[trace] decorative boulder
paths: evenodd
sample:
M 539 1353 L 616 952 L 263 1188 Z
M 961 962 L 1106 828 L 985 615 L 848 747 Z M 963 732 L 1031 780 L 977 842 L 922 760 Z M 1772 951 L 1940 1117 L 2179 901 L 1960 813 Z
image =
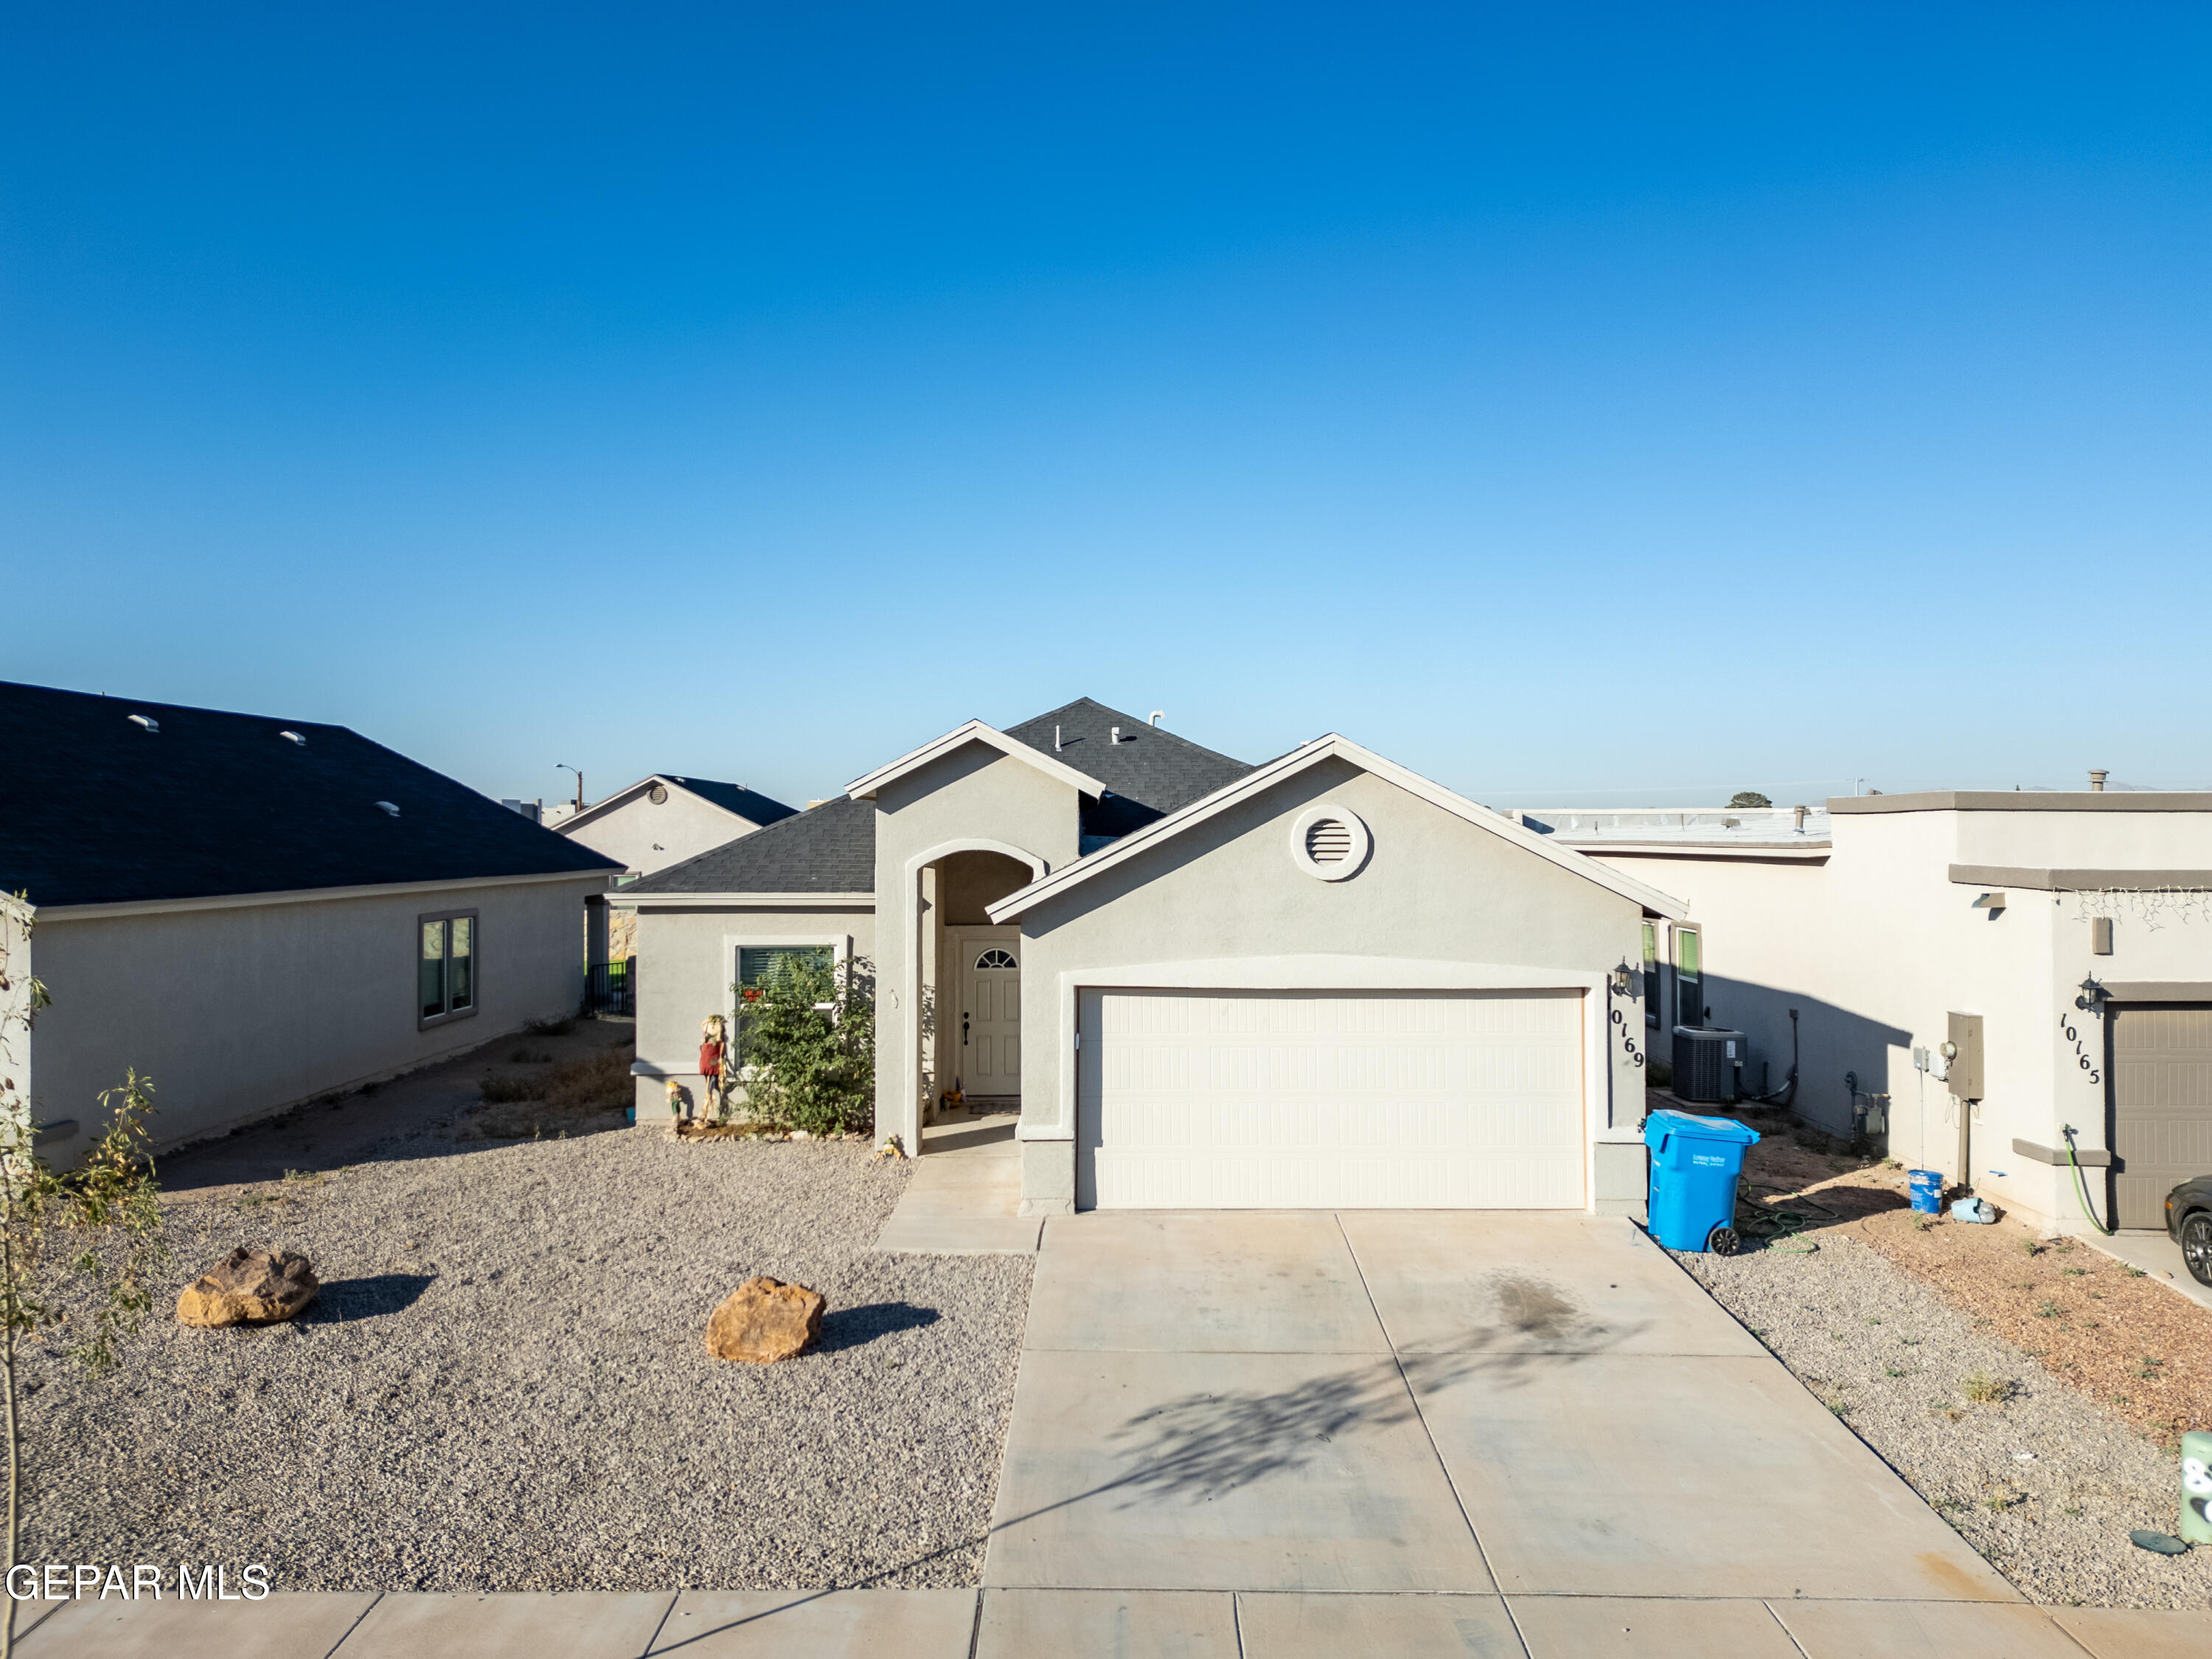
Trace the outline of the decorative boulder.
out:
M 196 1327 L 222 1327 L 238 1323 L 264 1324 L 292 1319 L 312 1302 L 320 1288 L 307 1258 L 293 1252 L 252 1250 L 240 1247 L 216 1263 L 180 1294 L 176 1314 L 180 1322 Z
M 812 1291 L 763 1276 L 747 1281 L 714 1310 L 705 1337 L 708 1352 L 718 1358 L 757 1364 L 772 1363 L 800 1355 L 818 1339 L 827 1299 Z

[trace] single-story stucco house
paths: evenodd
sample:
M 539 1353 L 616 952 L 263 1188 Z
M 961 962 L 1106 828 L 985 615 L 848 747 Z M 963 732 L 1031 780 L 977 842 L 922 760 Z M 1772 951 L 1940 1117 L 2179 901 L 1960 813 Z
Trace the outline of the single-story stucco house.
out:
M 2099 773 L 2087 791 L 1960 791 L 1832 798 L 1821 808 L 1724 812 L 1517 812 L 1525 826 L 1685 901 L 1660 941 L 1654 1055 L 1667 1059 L 1674 1024 L 1742 1031 L 1751 1063 L 1747 1085 L 1781 1093 L 1790 1066 L 1794 1009 L 1799 1081 L 1790 1103 L 1812 1122 L 1840 1134 L 1871 1110 L 1895 1158 L 1939 1172 L 2045 1225 L 2087 1227 L 2081 1186 L 2098 1221 L 2163 1231 L 2165 1195 L 2184 1178 L 2212 1172 L 2212 793 L 2105 790 Z M 2087 1170 L 2079 1186 L 2064 1151 L 2069 1125 Z
M 1 769 L 9 809 L 0 815 L 0 890 L 23 896 L 27 941 L 9 924 L 6 977 L 19 988 L 34 973 L 52 999 L 6 1066 L 11 1100 L 27 1103 L 42 1153 L 58 1164 L 79 1158 L 103 1125 L 98 1097 L 133 1068 L 155 1082 L 158 1144 L 201 1138 L 316 1097 L 406 1071 L 579 1006 L 583 984 L 586 901 L 603 894 L 618 865 L 344 727 L 0 683 Z
M 744 785 L 657 772 L 552 824 L 555 832 L 619 863 L 629 876 L 650 875 L 794 815 L 797 810 Z
M 1636 963 L 1644 922 L 1680 917 L 1680 902 L 1333 734 L 1255 768 L 1086 698 L 1001 731 L 974 720 L 854 781 L 842 797 L 624 888 L 613 900 L 639 915 L 639 1111 L 660 1114 L 665 1080 L 696 1087 L 700 1020 L 736 1011 L 732 988 L 781 950 L 871 960 L 878 991 L 877 1130 L 915 1150 L 925 1115 L 945 1091 L 1018 1105 L 1024 1212 L 1120 1207 L 1516 1207 L 1628 1211 L 1644 1200 L 1644 1025 Z

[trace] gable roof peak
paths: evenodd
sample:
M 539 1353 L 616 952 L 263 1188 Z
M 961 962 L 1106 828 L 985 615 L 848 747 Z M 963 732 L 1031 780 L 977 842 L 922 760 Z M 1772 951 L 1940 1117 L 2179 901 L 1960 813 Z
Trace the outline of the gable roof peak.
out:
M 1249 768 L 1237 780 L 987 907 L 993 923 L 1010 923 L 1030 908 L 1233 806 L 1331 757 L 1344 760 L 1459 817 L 1642 906 L 1649 913 L 1679 920 L 1687 910 L 1681 902 L 1571 848 L 1554 846 L 1544 836 L 1340 735 L 1330 732 L 1258 768 Z

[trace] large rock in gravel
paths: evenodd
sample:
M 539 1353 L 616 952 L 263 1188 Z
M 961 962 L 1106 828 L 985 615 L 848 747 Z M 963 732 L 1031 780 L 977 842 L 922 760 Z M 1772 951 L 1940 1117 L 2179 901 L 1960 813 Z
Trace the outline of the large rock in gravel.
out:
M 706 1338 L 708 1352 L 720 1358 L 759 1364 L 771 1363 L 800 1355 L 818 1339 L 827 1299 L 809 1289 L 763 1276 L 748 1280 L 716 1308 L 709 1320 Z
M 295 1317 L 313 1301 L 319 1287 L 307 1257 L 291 1252 L 252 1250 L 240 1247 L 214 1265 L 180 1294 L 176 1315 L 182 1324 L 200 1327 L 220 1327 L 240 1323 L 266 1324 Z

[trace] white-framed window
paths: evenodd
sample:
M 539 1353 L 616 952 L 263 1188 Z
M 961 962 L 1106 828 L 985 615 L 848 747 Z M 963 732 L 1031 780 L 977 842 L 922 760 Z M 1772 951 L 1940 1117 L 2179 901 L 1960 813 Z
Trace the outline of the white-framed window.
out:
M 418 1026 L 424 1027 L 474 1015 L 477 1009 L 479 936 L 477 911 L 473 909 L 419 915 L 416 928 L 418 963 L 417 986 Z
M 780 964 L 796 957 L 840 971 L 851 957 L 851 941 L 849 936 L 749 939 L 725 935 L 725 958 L 732 970 L 726 1009 L 732 1051 L 730 1060 L 742 1075 L 746 988 L 771 981 Z M 816 1006 L 833 1009 L 835 1003 L 822 1003 Z
M 1677 926 L 1674 931 L 1674 959 L 1677 1024 L 1692 1027 L 1703 1026 L 1704 1016 L 1701 933 L 1698 928 Z

